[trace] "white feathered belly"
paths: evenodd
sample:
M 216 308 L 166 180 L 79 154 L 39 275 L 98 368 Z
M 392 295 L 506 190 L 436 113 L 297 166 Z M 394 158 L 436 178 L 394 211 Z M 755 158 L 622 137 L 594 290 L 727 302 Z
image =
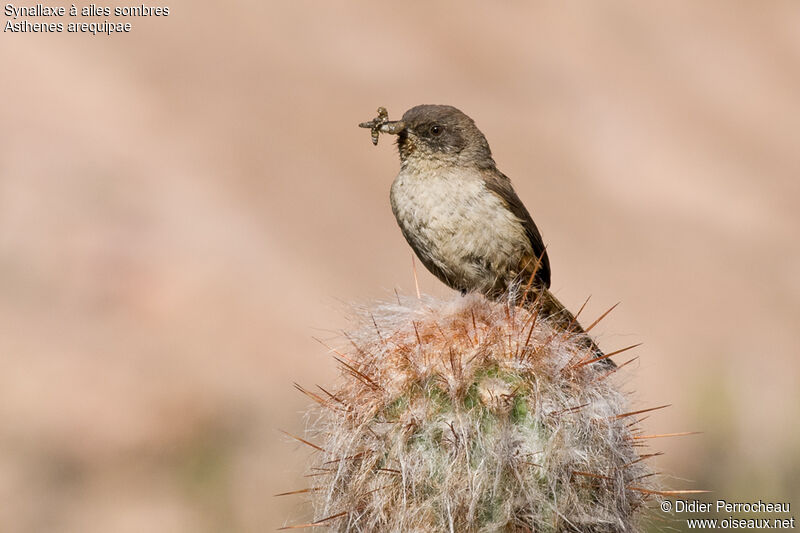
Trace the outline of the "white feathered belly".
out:
M 521 222 L 497 195 L 487 189 L 479 175 L 460 175 L 457 179 L 445 172 L 420 174 L 402 171 L 392 184 L 390 196 L 392 208 L 405 237 L 428 268 L 454 288 L 487 292 L 499 287 L 504 288 L 517 274 L 524 257 L 532 255 L 531 245 Z

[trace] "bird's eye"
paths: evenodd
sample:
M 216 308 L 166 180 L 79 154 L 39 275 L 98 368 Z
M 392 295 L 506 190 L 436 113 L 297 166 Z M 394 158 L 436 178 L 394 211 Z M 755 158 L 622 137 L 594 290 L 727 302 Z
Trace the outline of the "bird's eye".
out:
M 438 125 L 434 125 L 430 127 L 430 134 L 434 136 L 438 136 L 443 132 L 444 128 L 443 126 Z

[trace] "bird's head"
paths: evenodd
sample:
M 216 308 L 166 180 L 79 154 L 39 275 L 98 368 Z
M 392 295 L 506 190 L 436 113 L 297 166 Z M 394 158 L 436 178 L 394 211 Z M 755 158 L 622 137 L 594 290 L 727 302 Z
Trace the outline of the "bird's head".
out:
M 376 126 L 378 132 L 396 134 L 400 158 L 403 165 L 425 162 L 429 165 L 435 163 L 468 167 L 486 168 L 495 166 L 488 143 L 471 118 L 456 108 L 448 105 L 418 105 L 408 110 L 399 121 L 391 121 L 385 120 Z

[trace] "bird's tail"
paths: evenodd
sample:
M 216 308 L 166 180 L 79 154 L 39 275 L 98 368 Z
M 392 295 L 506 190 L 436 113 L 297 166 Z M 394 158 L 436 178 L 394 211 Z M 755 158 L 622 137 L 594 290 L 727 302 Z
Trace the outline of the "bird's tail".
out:
M 611 359 L 606 357 L 602 351 L 583 328 L 572 313 L 546 288 L 541 288 L 523 292 L 522 305 L 527 307 L 538 306 L 542 315 L 548 318 L 558 327 L 564 331 L 576 335 L 587 350 L 591 351 L 596 362 L 591 364 L 601 365 L 606 368 L 616 368 L 616 364 Z

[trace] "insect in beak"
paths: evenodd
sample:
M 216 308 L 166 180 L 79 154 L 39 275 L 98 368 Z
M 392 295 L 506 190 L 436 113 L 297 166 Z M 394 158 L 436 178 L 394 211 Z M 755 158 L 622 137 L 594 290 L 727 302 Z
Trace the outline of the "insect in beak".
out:
M 387 109 L 383 107 L 379 107 L 377 111 L 378 115 L 375 118 L 368 122 L 359 123 L 359 127 L 366 128 L 371 130 L 371 136 L 373 145 L 378 145 L 379 133 L 398 134 L 405 129 L 405 123 L 402 121 L 389 121 Z

